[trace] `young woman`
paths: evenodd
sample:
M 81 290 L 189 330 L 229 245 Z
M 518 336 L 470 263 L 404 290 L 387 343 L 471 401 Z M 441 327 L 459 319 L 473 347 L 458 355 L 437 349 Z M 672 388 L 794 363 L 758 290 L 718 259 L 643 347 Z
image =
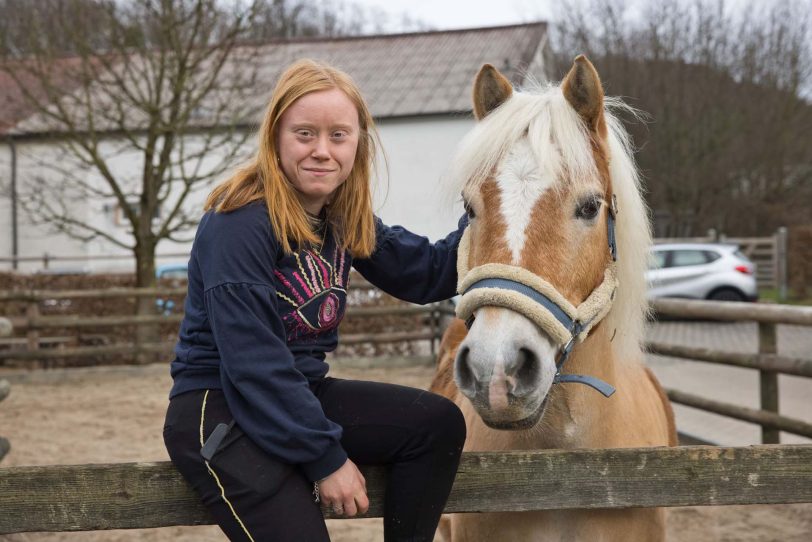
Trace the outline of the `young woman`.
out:
M 355 463 L 387 465 L 388 477 L 383 521 L 386 541 L 431 541 L 453 482 L 465 437 L 464 419 L 454 403 L 428 392 L 401 386 L 330 378 L 324 354 L 337 346 L 337 328 L 345 309 L 348 277 L 351 264 L 374 285 L 402 299 L 422 304 L 450 297 L 456 292 L 456 250 L 465 223 L 436 245 L 399 227 L 386 227 L 371 214 L 370 176 L 376 141 L 372 117 L 356 85 L 345 73 L 309 60 L 290 65 L 278 82 L 265 115 L 254 160 L 210 193 L 190 256 L 188 296 L 171 372 L 174 380 L 163 436 L 172 461 L 196 490 L 216 521 L 231 540 L 311 542 L 329 540 L 320 505 L 350 517 L 369 508 L 364 478 Z

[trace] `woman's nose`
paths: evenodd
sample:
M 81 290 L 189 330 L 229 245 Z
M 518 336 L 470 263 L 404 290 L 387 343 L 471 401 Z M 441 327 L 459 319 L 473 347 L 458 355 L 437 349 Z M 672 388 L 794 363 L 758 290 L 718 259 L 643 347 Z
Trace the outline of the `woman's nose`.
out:
M 326 159 L 330 157 L 329 150 L 329 140 L 325 137 L 320 137 L 316 139 L 311 155 L 313 158 L 320 159 Z

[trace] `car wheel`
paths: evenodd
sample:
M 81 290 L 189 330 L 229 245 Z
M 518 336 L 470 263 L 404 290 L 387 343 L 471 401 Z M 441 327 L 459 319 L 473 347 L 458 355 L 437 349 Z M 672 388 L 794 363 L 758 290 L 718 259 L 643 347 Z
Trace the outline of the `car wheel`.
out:
M 735 289 L 731 288 L 722 288 L 714 291 L 709 295 L 707 299 L 717 301 L 746 301 L 745 296 L 739 291 Z

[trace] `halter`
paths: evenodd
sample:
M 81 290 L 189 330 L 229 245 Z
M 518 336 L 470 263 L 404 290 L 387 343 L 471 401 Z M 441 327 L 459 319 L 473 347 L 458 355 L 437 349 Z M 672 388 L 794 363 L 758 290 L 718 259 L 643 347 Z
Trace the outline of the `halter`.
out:
M 477 309 L 484 306 L 498 306 L 519 312 L 533 322 L 558 343 L 559 347 L 554 383 L 579 383 L 588 385 L 607 397 L 615 393 L 615 388 L 600 379 L 589 375 L 561 374 L 561 369 L 576 344 L 585 340 L 589 332 L 609 312 L 617 286 L 617 247 L 615 235 L 615 223 L 617 211 L 616 199 L 613 194 L 607 216 L 607 233 L 609 249 L 612 259 L 605 271 L 603 280 L 579 306 L 574 306 L 566 299 L 548 282 L 527 270 L 518 266 L 496 263 L 488 263 L 469 270 L 467 266 L 470 243 L 469 229 L 465 230 L 460 242 L 458 254 L 458 291 L 462 296 L 456 308 L 457 316 L 465 321 L 466 327 L 470 329 Z

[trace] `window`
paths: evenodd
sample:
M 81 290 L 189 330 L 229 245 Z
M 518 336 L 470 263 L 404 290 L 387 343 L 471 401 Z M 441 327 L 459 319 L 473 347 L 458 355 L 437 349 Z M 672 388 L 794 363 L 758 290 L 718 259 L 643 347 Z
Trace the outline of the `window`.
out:
M 713 262 L 721 258 L 721 255 L 716 252 L 712 251 L 704 251 L 704 253 L 708 263 L 709 263 Z
M 705 255 L 705 251 L 695 250 L 676 250 L 671 252 L 671 256 L 670 267 L 676 267 L 702 265 L 708 263 L 708 260 Z
M 666 258 L 667 252 L 663 251 L 652 251 L 650 255 L 648 265 L 650 269 L 659 269 L 665 267 L 666 262 Z

